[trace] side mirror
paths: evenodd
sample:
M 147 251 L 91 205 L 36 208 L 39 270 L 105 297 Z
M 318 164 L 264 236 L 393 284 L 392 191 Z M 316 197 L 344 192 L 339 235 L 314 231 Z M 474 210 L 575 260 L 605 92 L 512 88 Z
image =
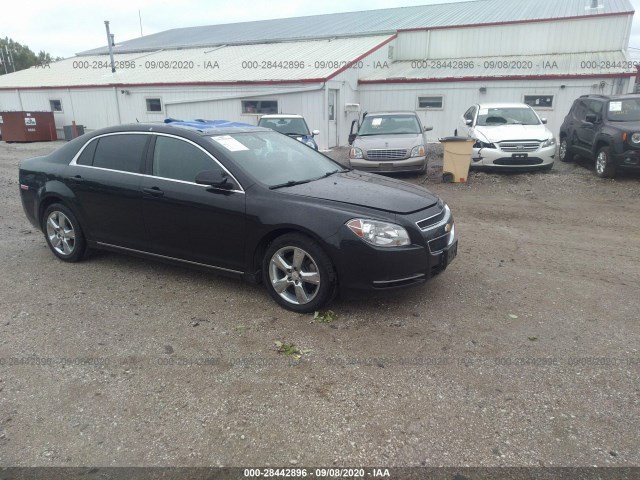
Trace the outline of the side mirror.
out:
M 313 130 L 312 133 L 313 136 L 316 136 L 320 134 L 320 131 L 316 129 L 317 130 Z
M 586 113 L 585 121 L 589 123 L 596 123 L 597 117 L 597 115 L 593 113 L 588 113 L 587 115 Z
M 542 125 L 543 124 L 547 124 L 547 119 L 545 118 L 541 118 Z
M 356 137 L 356 135 L 355 133 L 351 133 L 348 137 L 348 141 L 349 145 L 352 145 Z
M 212 171 L 204 171 L 200 173 L 196 176 L 195 183 L 208 186 L 219 189 L 227 190 L 231 190 L 234 188 L 233 184 L 229 181 L 227 176 L 225 172 L 221 170 L 214 170 Z
M 433 126 L 423 126 L 423 131 L 425 132 L 433 130 Z
M 469 119 L 465 119 L 465 123 L 467 126 L 471 126 L 473 122 L 473 120 Z

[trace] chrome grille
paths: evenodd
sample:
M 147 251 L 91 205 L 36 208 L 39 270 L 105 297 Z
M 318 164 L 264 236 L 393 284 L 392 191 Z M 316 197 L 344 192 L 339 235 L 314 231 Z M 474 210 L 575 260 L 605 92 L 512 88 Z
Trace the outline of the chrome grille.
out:
M 368 159 L 373 160 L 394 160 L 403 159 L 407 157 L 407 150 L 403 149 L 376 149 L 372 150 L 367 150 L 366 154 Z
M 538 150 L 540 146 L 540 142 L 536 141 L 512 141 L 508 142 L 502 142 L 498 143 L 501 150 L 505 152 L 521 153 L 528 152 L 532 152 Z

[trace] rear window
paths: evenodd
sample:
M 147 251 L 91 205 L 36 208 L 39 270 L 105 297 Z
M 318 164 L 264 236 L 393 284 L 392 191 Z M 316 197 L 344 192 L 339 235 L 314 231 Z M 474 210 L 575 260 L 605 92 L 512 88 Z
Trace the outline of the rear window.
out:
M 422 133 L 417 118 L 413 115 L 368 115 L 363 121 L 358 132 L 359 136 L 376 135 L 399 134 L 418 134 Z
M 113 135 L 101 137 L 98 141 L 94 156 L 93 166 L 108 169 L 136 173 L 141 173 L 142 160 L 146 145 L 150 137 L 149 135 L 139 134 L 124 134 L 120 135 Z

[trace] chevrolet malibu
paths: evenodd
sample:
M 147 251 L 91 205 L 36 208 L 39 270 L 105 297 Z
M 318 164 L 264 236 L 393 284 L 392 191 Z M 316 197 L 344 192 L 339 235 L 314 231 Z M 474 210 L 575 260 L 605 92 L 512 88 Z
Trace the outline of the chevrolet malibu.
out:
M 548 170 L 552 168 L 557 150 L 556 139 L 546 126 L 546 119 L 540 117 L 529 105 L 517 103 L 474 104 L 459 119 L 456 135 L 467 136 L 475 139 L 471 161 L 471 167 L 486 167 L 516 170 L 517 169 L 535 169 Z
M 98 130 L 73 140 L 47 156 L 24 160 L 18 172 L 23 209 L 33 225 L 42 231 L 52 253 L 63 262 L 78 262 L 89 249 L 105 249 L 210 270 L 265 285 L 270 295 L 282 307 L 298 312 L 311 312 L 327 304 L 338 292 L 390 290 L 420 283 L 445 269 L 457 254 L 457 242 L 451 209 L 439 198 L 423 188 L 394 179 L 348 169 L 294 139 L 261 127 L 211 128 L 210 123 L 176 122 L 169 124 L 134 124 Z

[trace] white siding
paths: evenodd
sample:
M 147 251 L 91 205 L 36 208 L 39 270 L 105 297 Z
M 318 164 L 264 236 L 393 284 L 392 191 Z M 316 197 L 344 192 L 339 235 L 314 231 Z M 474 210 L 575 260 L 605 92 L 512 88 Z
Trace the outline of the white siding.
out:
M 582 95 L 592 93 L 608 94 L 615 93 L 625 93 L 629 91 L 629 79 L 601 79 L 561 80 L 565 88 L 560 88 L 560 82 L 556 80 L 524 81 L 503 81 L 411 84 L 375 84 L 361 85 L 360 90 L 361 107 L 365 110 L 372 111 L 393 109 L 404 110 L 416 109 L 418 96 L 427 95 L 444 95 L 443 110 L 417 110 L 424 125 L 432 125 L 435 129 L 427 134 L 429 141 L 436 142 L 440 138 L 453 135 L 459 118 L 471 104 L 486 102 L 523 102 L 525 95 L 533 94 L 554 95 L 553 108 L 537 110 L 541 117 L 547 118 L 549 129 L 556 134 L 574 99 Z M 486 93 L 480 93 L 480 87 L 486 87 Z M 605 82 L 605 88 L 600 88 L 600 81 Z
M 633 17 L 629 15 L 608 17 L 494 26 L 457 28 L 423 31 L 400 32 L 396 41 L 397 47 L 395 60 L 446 59 L 465 57 L 483 57 L 505 55 L 523 55 L 591 52 L 624 50 L 628 41 L 629 30 Z

